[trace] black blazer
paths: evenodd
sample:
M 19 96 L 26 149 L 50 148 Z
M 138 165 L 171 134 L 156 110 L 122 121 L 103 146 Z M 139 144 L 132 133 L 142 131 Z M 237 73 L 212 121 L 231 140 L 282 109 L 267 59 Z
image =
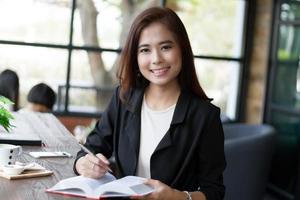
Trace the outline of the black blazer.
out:
M 150 162 L 151 178 L 159 180 L 168 185 L 179 190 L 196 191 L 202 191 L 208 200 L 216 200 L 223 199 L 225 191 L 222 174 L 226 165 L 224 153 L 224 138 L 222 125 L 220 119 L 220 109 L 216 107 L 207 101 L 202 100 L 184 90 L 182 90 L 177 103 L 172 121 L 169 129 L 152 154 Z M 120 177 L 136 174 L 139 152 L 141 111 L 144 89 L 137 89 L 130 92 L 128 103 L 122 103 L 119 98 L 119 88 L 117 88 L 108 107 L 101 117 L 101 121 L 97 123 L 95 128 L 88 137 L 85 145 L 95 153 L 101 153 L 109 158 L 114 154 L 116 163 L 117 173 Z M 84 151 L 80 151 L 77 156 L 77 159 L 85 155 Z

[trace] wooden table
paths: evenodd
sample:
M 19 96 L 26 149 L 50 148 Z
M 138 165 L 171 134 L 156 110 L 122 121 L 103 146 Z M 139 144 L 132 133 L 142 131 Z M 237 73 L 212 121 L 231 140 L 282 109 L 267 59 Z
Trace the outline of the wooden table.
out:
M 13 180 L 8 180 L 0 177 L 0 199 L 7 200 L 29 200 L 36 199 L 40 200 L 53 199 L 79 199 L 77 198 L 67 197 L 59 195 L 50 194 L 45 192 L 45 189 L 51 187 L 59 181 L 59 180 L 75 176 L 73 169 L 73 164 L 76 154 L 80 149 L 80 148 L 75 139 L 54 115 L 46 113 L 21 112 L 19 113 L 14 113 L 15 119 L 14 123 L 18 129 L 18 124 L 22 123 L 25 124 L 28 130 L 17 130 L 27 132 L 28 131 L 39 136 L 42 140 L 45 146 L 41 147 L 37 146 L 23 146 L 23 153 L 17 160 L 21 162 L 35 162 L 54 172 L 52 176 Z M 35 159 L 27 153 L 31 151 L 64 151 L 69 152 L 72 156 L 72 158 L 43 158 Z

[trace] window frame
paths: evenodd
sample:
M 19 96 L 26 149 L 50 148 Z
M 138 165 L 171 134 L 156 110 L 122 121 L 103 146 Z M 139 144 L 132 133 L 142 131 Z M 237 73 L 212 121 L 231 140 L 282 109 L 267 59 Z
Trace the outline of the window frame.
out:
M 239 77 L 238 84 L 237 99 L 235 119 L 231 119 L 234 121 L 242 121 L 245 116 L 245 97 L 247 88 L 246 85 L 246 77 L 248 76 L 247 69 L 249 66 L 252 38 L 253 33 L 251 32 L 253 25 L 255 2 L 247 0 L 238 0 L 240 1 L 244 1 L 245 3 L 244 17 L 242 39 L 242 49 L 240 57 L 224 57 L 220 56 L 200 55 L 194 55 L 194 59 L 203 59 L 225 61 L 229 61 L 238 62 L 240 67 Z M 70 24 L 69 41 L 67 45 L 63 45 L 46 43 L 36 43 L 26 42 L 7 40 L 0 40 L 0 44 L 13 45 L 23 46 L 40 47 L 53 48 L 60 49 L 64 49 L 68 51 L 66 80 L 65 85 L 65 96 L 61 98 L 65 98 L 64 104 L 64 108 L 61 110 L 55 110 L 53 114 L 60 116 L 69 116 L 92 117 L 97 117 L 101 116 L 101 112 L 91 113 L 87 112 L 69 111 L 69 91 L 72 86 L 70 83 L 70 79 L 72 60 L 72 54 L 73 50 L 85 50 L 97 52 L 111 52 L 120 53 L 121 49 L 106 48 L 86 46 L 79 46 L 73 45 L 73 34 L 74 18 L 76 7 L 76 0 L 69 1 L 72 4 L 71 9 L 71 17 Z M 161 6 L 165 6 L 168 0 L 161 0 L 160 3 Z

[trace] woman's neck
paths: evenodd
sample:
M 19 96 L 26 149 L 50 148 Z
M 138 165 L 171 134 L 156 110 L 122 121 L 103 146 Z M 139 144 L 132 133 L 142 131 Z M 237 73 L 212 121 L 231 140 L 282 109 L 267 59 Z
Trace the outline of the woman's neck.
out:
M 147 104 L 151 109 L 156 110 L 162 110 L 167 108 L 177 103 L 178 98 L 180 94 L 180 88 L 178 84 L 174 85 L 170 87 L 164 87 L 154 86 L 150 84 L 146 89 L 145 92 L 145 100 Z

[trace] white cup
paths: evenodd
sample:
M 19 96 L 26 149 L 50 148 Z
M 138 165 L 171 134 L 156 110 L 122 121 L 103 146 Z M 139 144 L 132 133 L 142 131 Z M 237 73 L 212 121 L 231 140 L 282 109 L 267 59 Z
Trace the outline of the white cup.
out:
M 11 165 L 15 163 L 17 157 L 22 154 L 22 147 L 20 146 L 8 144 L 0 144 L 0 165 L 1 169 L 4 165 Z

